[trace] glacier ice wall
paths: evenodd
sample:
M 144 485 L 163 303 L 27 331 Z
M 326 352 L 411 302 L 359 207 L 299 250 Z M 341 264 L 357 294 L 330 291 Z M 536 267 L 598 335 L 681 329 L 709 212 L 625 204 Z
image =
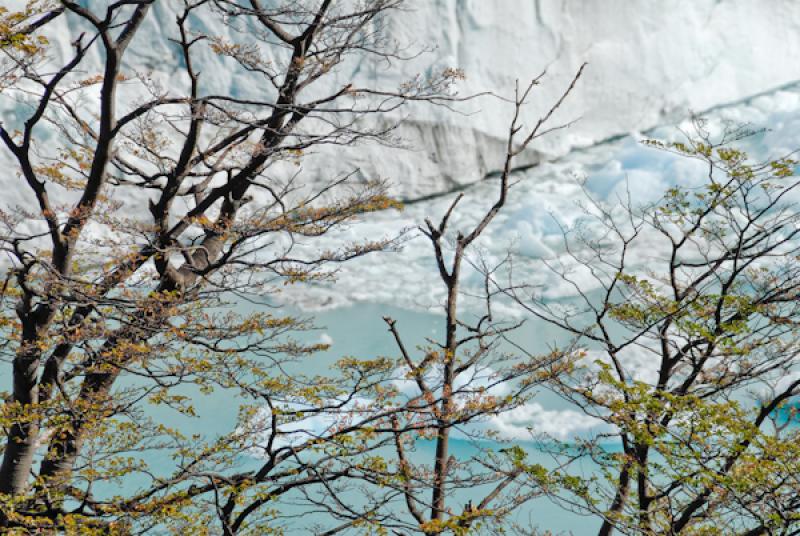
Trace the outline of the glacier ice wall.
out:
M 573 148 L 587 146 L 614 136 L 677 121 L 691 111 L 701 111 L 784 85 L 797 78 L 793 61 L 800 56 L 800 4 L 793 0 L 671 0 L 663 2 L 614 0 L 409 0 L 410 10 L 397 13 L 386 23 L 392 36 L 415 47 L 431 49 L 410 62 L 387 65 L 354 62 L 340 67 L 332 82 L 380 80 L 385 85 L 398 84 L 416 75 L 448 67 L 463 68 L 468 78 L 461 84 L 460 95 L 489 91 L 510 96 L 515 79 L 528 80 L 547 68 L 548 75 L 536 92 L 528 112 L 530 121 L 555 101 L 581 63 L 589 63 L 584 79 L 555 119 L 559 121 L 580 120 L 574 126 L 544 139 L 517 163 L 528 164 L 566 154 Z M 325 151 L 305 160 L 304 168 L 310 178 L 356 166 L 364 178 L 383 177 L 392 180 L 395 194 L 408 199 L 439 192 L 480 179 L 500 165 L 510 111 L 508 104 L 488 96 L 460 105 L 461 114 L 437 107 L 417 107 L 406 112 L 400 133 L 410 142 L 410 151 L 366 146 L 334 154 Z M 159 0 L 131 50 L 127 68 L 151 72 L 166 85 L 186 83 L 174 75 L 179 59 L 165 38 L 173 31 L 173 4 L 168 0 Z M 221 60 L 209 53 L 199 59 L 200 70 L 215 75 L 207 78 L 210 92 L 228 91 L 240 95 L 258 91 L 258 85 L 242 76 L 227 77 Z M 65 55 L 79 30 L 68 16 L 59 19 L 51 36 Z M 217 20 L 202 21 L 208 32 L 224 35 L 227 31 Z M 11 121 L 15 114 L 8 101 L 0 98 L 4 120 Z M 90 0 L 89 4 L 101 8 L 102 0 Z M 15 181 L 13 174 L 1 180 Z M 22 0 L 10 0 L 11 7 Z
M 375 76 L 394 76 L 400 81 L 431 67 L 456 67 L 464 69 L 468 78 L 461 87 L 462 94 L 490 91 L 510 96 L 516 79 L 528 80 L 547 68 L 548 74 L 535 94 L 527 116 L 533 119 L 556 100 L 582 62 L 589 62 L 584 78 L 555 121 L 580 120 L 571 128 L 540 140 L 535 152 L 517 163 L 525 164 L 562 155 L 577 147 L 587 146 L 618 135 L 679 121 L 693 111 L 699 112 L 787 84 L 799 77 L 792 64 L 800 55 L 800 4 L 791 1 L 709 0 L 651 2 L 571 0 L 417 0 L 412 13 L 401 13 L 391 24 L 392 32 L 403 40 L 436 46 L 435 50 L 414 62 Z M 399 194 L 410 197 L 452 188 L 455 184 L 475 181 L 500 165 L 503 145 L 498 141 L 505 137 L 511 109 L 496 99 L 484 98 L 462 106 L 465 116 L 428 108 L 411 117 L 404 133 L 417 149 L 410 154 L 363 150 L 352 153 L 352 163 L 358 164 L 366 174 L 379 173 L 392 179 Z

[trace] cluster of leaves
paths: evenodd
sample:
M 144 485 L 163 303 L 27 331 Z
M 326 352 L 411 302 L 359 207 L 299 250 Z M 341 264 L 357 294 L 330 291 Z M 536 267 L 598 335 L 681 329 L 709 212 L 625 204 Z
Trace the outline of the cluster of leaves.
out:
M 29 56 L 41 53 L 49 42 L 46 36 L 34 34 L 35 26 L 30 25 L 31 21 L 38 16 L 48 13 L 53 7 L 53 2 L 38 0 L 29 0 L 23 10 L 12 11 L 5 7 L 0 6 L 0 48 L 9 53 L 17 53 Z

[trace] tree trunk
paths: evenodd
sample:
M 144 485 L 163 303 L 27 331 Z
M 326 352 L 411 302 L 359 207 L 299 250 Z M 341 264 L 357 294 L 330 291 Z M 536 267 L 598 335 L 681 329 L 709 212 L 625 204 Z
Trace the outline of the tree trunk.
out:
M 15 495 L 23 493 L 27 487 L 35 453 L 39 432 L 38 422 L 33 418 L 31 408 L 38 403 L 38 393 L 37 376 L 40 360 L 40 352 L 35 342 L 39 324 L 35 318 L 23 319 L 24 342 L 13 363 L 13 403 L 20 405 L 16 410 L 21 413 L 8 431 L 5 451 L 0 469 L 0 493 Z

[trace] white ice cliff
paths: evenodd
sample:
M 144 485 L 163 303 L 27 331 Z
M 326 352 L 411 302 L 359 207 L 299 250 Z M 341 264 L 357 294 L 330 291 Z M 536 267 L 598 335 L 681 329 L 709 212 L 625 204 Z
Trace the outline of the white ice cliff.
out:
M 575 126 L 541 141 L 534 151 L 519 161 L 523 164 L 566 154 L 575 147 L 587 146 L 607 138 L 676 121 L 688 114 L 779 87 L 799 78 L 795 61 L 800 55 L 800 4 L 792 0 L 693 0 L 658 2 L 611 0 L 409 0 L 410 11 L 399 12 L 387 23 L 391 34 L 401 42 L 432 49 L 409 63 L 394 63 L 387 69 L 376 69 L 373 65 L 351 64 L 339 70 L 336 81 L 378 78 L 387 85 L 400 83 L 418 74 L 445 67 L 462 68 L 468 77 L 459 89 L 462 95 L 488 91 L 510 96 L 516 78 L 524 82 L 547 68 L 548 72 L 528 113 L 533 117 L 556 99 L 581 63 L 589 63 L 584 79 L 556 119 L 563 121 L 581 118 Z M 381 147 L 361 147 L 334 158 L 324 154 L 303 163 L 309 177 L 332 171 L 331 164 L 360 169 L 363 177 L 383 177 L 392 180 L 397 195 L 411 199 L 480 179 L 498 166 L 510 111 L 508 105 L 488 97 L 462 105 L 463 116 L 441 108 L 417 108 L 411 111 L 402 133 L 414 148 L 410 151 L 387 150 Z M 159 0 L 130 55 L 127 68 L 151 72 L 165 85 L 184 83 L 174 78 L 178 56 L 161 34 L 173 28 L 172 1 Z M 200 71 L 220 74 L 207 78 L 208 90 L 245 94 L 258 91 L 258 85 L 243 77 L 227 77 L 218 57 L 209 54 L 201 59 Z M 78 31 L 69 17 L 61 17 L 51 35 L 63 55 L 68 53 Z M 13 123 L 15 102 L 0 95 L 0 109 L 6 122 Z M 203 21 L 209 33 L 226 34 L 225 28 L 214 20 Z M 2 180 L 19 188 L 15 174 L 6 174 Z M 92 0 L 89 4 L 102 8 L 102 0 Z M 2 150 L 0 158 L 8 160 L 8 153 Z M 22 0 L 10 0 L 12 8 Z
M 557 119 L 563 121 L 580 118 L 574 127 L 541 140 L 535 149 L 548 159 L 617 135 L 679 121 L 691 112 L 699 112 L 781 86 L 800 78 L 795 61 L 800 55 L 800 5 L 791 1 L 712 0 L 649 2 L 622 0 L 425 0 L 415 2 L 416 11 L 398 16 L 392 29 L 396 34 L 438 47 L 433 53 L 393 74 L 403 80 L 427 62 L 464 69 L 467 75 L 461 94 L 490 91 L 510 96 L 516 78 L 524 82 L 547 68 L 548 74 L 536 94 L 528 117 L 534 117 L 556 100 L 582 62 L 588 62 L 587 72 Z M 484 99 L 464 109 L 480 111 L 464 117 L 441 110 L 426 110 L 424 121 L 409 128 L 408 134 L 419 150 L 411 155 L 397 153 L 376 155 L 362 152 L 353 160 L 366 169 L 372 162 L 381 161 L 381 172 L 394 180 L 400 192 L 408 197 L 446 188 L 452 183 L 472 182 L 500 165 L 498 138 L 506 136 L 510 109 L 498 100 Z

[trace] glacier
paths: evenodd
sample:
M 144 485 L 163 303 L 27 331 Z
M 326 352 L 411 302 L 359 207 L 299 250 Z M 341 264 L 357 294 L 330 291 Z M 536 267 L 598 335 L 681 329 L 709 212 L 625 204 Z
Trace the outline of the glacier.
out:
M 395 76 L 401 81 L 426 68 L 460 67 L 468 77 L 460 89 L 462 95 L 488 91 L 509 97 L 517 79 L 522 83 L 548 70 L 526 113 L 532 121 L 556 101 L 582 62 L 589 62 L 585 75 L 554 121 L 579 121 L 571 128 L 542 139 L 533 152 L 517 163 L 524 165 L 563 156 L 573 150 L 621 135 L 677 122 L 692 112 L 702 112 L 719 105 L 732 103 L 789 84 L 799 78 L 791 64 L 800 51 L 800 7 L 791 1 L 755 2 L 732 0 L 700 0 L 691 2 L 645 3 L 616 0 L 597 2 L 589 0 L 430 0 L 414 3 L 415 11 L 401 14 L 393 23 L 391 30 L 402 38 L 436 46 L 432 53 L 379 76 Z M 353 152 L 352 163 L 359 165 L 366 176 L 375 173 L 392 178 L 397 194 L 409 199 L 476 181 L 500 167 L 504 140 L 512 110 L 498 99 L 485 98 L 464 106 L 465 115 L 454 114 L 442 109 L 426 109 L 424 121 L 412 116 L 403 133 L 417 149 L 409 154 L 359 149 Z
M 395 86 L 420 74 L 429 74 L 448 67 L 463 69 L 467 77 L 458 88 L 461 96 L 489 92 L 510 97 L 516 78 L 523 82 L 548 71 L 527 112 L 529 120 L 535 118 L 555 101 L 583 61 L 589 63 L 585 76 L 555 121 L 579 120 L 572 128 L 550 135 L 516 162 L 522 166 L 547 161 L 613 137 L 679 121 L 690 111 L 698 112 L 791 84 L 797 77 L 791 60 L 800 56 L 800 7 L 791 0 L 756 2 L 745 0 L 701 0 L 664 3 L 642 3 L 623 0 L 409 0 L 409 10 L 398 12 L 385 22 L 391 36 L 423 53 L 412 60 L 384 65 L 359 60 L 342 65 L 329 80 L 330 84 L 375 82 Z M 457 114 L 445 108 L 415 106 L 392 118 L 403 122 L 398 132 L 410 146 L 404 150 L 366 145 L 343 150 L 322 151 L 304 160 L 303 169 L 308 181 L 357 168 L 363 179 L 388 178 L 398 198 L 414 199 L 446 191 L 478 181 L 500 167 L 511 110 L 507 103 L 490 96 L 462 103 Z M 186 84 L 174 74 L 180 58 L 165 38 L 171 36 L 174 2 L 157 1 L 127 60 L 126 69 L 151 73 L 152 78 L 166 87 Z M 206 90 L 240 95 L 257 94 L 258 84 L 244 75 L 230 76 L 207 77 Z M 55 46 L 55 56 L 65 57 L 80 29 L 71 17 L 58 18 L 48 34 Z M 0 98 L 0 113 L 8 127 L 14 123 L 23 104 L 8 98 Z M 208 51 L 198 59 L 201 72 L 225 73 L 224 61 Z M 0 179 L 11 183 L 6 200 L 24 205 L 27 196 L 12 173 Z M 225 36 L 229 30 L 218 21 L 201 21 L 208 33 Z M 87 75 L 99 70 L 100 58 L 95 54 L 85 66 Z M 10 9 L 22 5 L 24 0 L 9 0 Z M 103 0 L 90 0 L 87 4 L 101 8 Z M 6 150 L 0 152 L 3 165 L 10 159 Z

